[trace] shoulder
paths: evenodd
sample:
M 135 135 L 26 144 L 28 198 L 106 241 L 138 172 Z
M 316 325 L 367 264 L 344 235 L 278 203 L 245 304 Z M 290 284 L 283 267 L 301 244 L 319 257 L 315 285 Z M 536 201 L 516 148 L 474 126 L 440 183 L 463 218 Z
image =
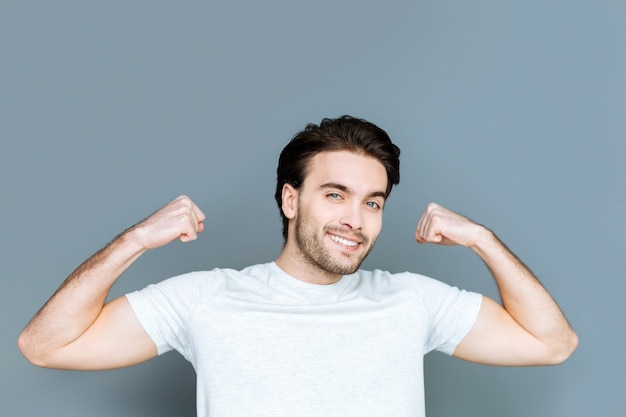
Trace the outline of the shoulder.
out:
M 196 297 L 213 293 L 220 292 L 232 280 L 240 280 L 240 277 L 246 276 L 246 272 L 225 268 L 215 268 L 211 270 L 195 271 L 184 273 L 167 278 L 159 282 L 149 285 L 138 292 L 149 294 L 160 293 L 166 295 L 180 297 L 188 297 L 192 299 Z
M 215 268 L 217 269 L 202 271 L 194 271 L 180 274 L 163 280 L 151 286 L 155 286 L 164 290 L 169 289 L 197 288 L 211 286 L 217 284 L 228 276 L 226 270 Z
M 393 273 L 389 271 L 379 270 L 376 269 L 371 271 L 363 270 L 357 271 L 354 275 L 355 278 L 364 283 L 370 283 L 374 285 L 383 285 L 404 286 L 416 290 L 428 290 L 429 288 L 438 289 L 446 287 L 449 287 L 449 285 L 430 277 L 416 273 L 408 272 Z
M 359 270 L 354 275 L 358 281 L 360 286 L 371 289 L 376 292 L 390 292 L 401 291 L 405 293 L 409 293 L 422 305 L 426 307 L 431 306 L 437 306 L 443 303 L 447 303 L 466 298 L 471 299 L 475 299 L 480 297 L 480 295 L 448 284 L 437 279 L 417 273 L 409 272 L 392 273 L 388 271 L 378 270 L 367 271 L 363 270 Z
M 200 271 L 196 271 L 180 274 L 164 280 L 156 285 L 195 285 L 212 286 L 219 285 L 224 282 L 230 280 L 236 280 L 241 278 L 260 277 L 270 274 L 268 264 L 251 265 L 241 270 L 229 268 L 215 268 L 210 270 Z
M 270 263 L 257 264 L 249 266 L 239 271 L 231 270 L 232 269 L 221 270 L 232 276 L 264 278 L 275 273 L 276 267 L 271 261 Z

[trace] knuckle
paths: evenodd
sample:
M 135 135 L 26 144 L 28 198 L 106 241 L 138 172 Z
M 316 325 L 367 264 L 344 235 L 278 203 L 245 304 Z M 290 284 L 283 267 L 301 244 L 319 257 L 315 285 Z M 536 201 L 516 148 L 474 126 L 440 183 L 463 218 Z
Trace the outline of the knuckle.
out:
M 426 210 L 427 212 L 431 213 L 439 209 L 441 207 L 436 203 L 432 202 L 428 204 Z
M 190 206 L 191 204 L 191 199 L 187 195 L 181 194 L 183 195 L 180 195 L 174 200 L 177 201 L 177 202 L 186 206 Z

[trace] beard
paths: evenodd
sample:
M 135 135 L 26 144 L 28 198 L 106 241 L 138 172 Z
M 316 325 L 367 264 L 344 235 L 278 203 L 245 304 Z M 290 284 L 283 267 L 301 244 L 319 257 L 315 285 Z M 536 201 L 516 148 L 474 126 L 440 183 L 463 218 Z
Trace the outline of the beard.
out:
M 298 214 L 295 225 L 295 240 L 303 261 L 312 266 L 320 269 L 327 273 L 339 275 L 348 275 L 357 271 L 374 246 L 375 239 L 369 244 L 370 240 L 360 233 L 353 234 L 347 229 L 337 226 L 327 226 L 323 228 L 321 235 L 317 234 L 313 228 L 307 226 L 315 223 L 309 217 L 305 215 L 298 210 Z M 366 249 L 360 256 L 352 256 L 347 253 L 333 256 L 323 242 L 327 232 L 334 232 L 338 234 L 350 234 L 355 235 Z M 337 256 L 342 257 L 337 260 Z

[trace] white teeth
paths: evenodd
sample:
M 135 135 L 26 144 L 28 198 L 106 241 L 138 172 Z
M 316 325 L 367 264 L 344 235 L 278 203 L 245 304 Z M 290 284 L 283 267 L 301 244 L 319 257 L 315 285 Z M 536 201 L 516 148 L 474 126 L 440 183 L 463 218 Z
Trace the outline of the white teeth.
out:
M 346 246 L 354 247 L 357 246 L 357 242 L 352 241 L 344 239 L 340 237 L 332 235 L 330 235 L 331 239 L 336 242 L 337 242 Z

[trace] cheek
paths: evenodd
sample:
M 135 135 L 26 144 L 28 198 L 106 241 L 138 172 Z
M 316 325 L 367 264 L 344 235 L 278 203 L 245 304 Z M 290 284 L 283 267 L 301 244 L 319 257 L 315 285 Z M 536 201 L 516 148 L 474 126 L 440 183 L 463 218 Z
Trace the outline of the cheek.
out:
M 318 223 L 327 224 L 337 223 L 343 215 L 340 205 L 332 204 L 327 203 L 322 201 L 322 202 L 309 206 L 311 208 L 310 212 Z
M 372 217 L 368 223 L 368 230 L 370 234 L 373 238 L 377 237 L 380 232 L 382 228 L 382 215 L 376 215 Z
M 316 203 L 311 203 L 304 206 L 299 206 L 299 210 L 298 214 L 301 218 L 301 221 L 305 223 L 305 228 L 314 228 L 333 223 L 335 214 L 332 209 L 332 208 L 327 205 Z

